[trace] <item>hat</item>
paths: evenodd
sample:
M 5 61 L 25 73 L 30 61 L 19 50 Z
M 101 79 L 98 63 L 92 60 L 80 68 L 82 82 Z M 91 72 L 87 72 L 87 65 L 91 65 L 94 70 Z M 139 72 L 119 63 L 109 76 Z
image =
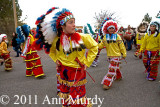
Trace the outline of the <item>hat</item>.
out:
M 156 30 L 154 36 L 157 37 L 157 36 L 160 32 L 160 18 L 156 18 L 152 21 L 151 21 L 149 26 L 147 32 L 150 37 L 151 33 L 150 28 L 151 25 L 155 25 L 156 26 Z
M 19 26 L 16 28 L 16 32 L 18 35 L 19 40 L 20 38 L 21 43 L 24 43 L 26 39 L 29 35 L 30 31 L 30 26 L 27 25 L 27 24 L 23 24 L 25 25 Z
M 108 34 L 108 29 L 110 28 L 114 28 L 116 33 L 118 29 L 117 23 L 113 20 L 111 19 L 113 18 L 109 17 L 107 18 L 102 22 L 100 30 L 103 34 L 103 35 Z
M 5 34 L 1 34 L 0 37 L 0 43 L 1 43 L 3 38 L 7 38 L 7 35 Z
M 83 33 L 86 34 L 90 34 L 94 40 L 97 38 L 97 33 L 94 32 L 91 25 L 88 23 L 87 22 L 87 26 L 84 26 L 84 28 Z
M 5 34 L 1 34 L 2 39 L 3 38 L 7 38 L 7 35 Z
M 140 33 L 146 33 L 147 31 L 147 30 L 149 23 L 144 21 L 142 22 L 141 22 L 139 26 L 137 28 L 137 32 Z
M 120 29 L 123 29 L 123 26 L 121 26 Z
M 68 9 L 64 8 L 60 9 L 57 7 L 53 7 L 47 11 L 46 14 L 42 15 L 41 16 L 37 18 L 37 20 L 35 24 L 37 25 L 36 33 L 37 33 L 35 37 L 36 38 L 38 39 L 35 44 L 36 44 L 36 49 L 39 50 L 43 48 L 43 45 L 45 45 L 45 49 L 46 53 L 49 53 L 50 48 L 53 41 L 56 36 L 61 36 L 56 34 L 63 32 L 62 31 L 62 30 L 61 26 L 63 25 L 69 20 L 75 17 L 73 15 Z M 52 12 L 54 11 L 55 12 L 54 17 L 53 15 L 52 20 L 48 22 L 44 21 L 45 17 Z M 57 13 L 56 11 L 57 9 Z

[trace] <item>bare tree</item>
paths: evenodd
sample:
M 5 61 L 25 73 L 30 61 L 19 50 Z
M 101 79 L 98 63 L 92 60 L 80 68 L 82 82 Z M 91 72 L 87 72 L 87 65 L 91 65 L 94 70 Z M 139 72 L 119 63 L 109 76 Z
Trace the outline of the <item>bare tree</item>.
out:
M 142 21 L 146 21 L 146 22 L 150 23 L 152 19 L 152 17 L 150 17 L 148 13 L 147 13 L 144 17 Z
M 159 18 L 160 18 L 160 10 L 159 13 L 158 12 L 156 17 Z
M 96 21 L 96 26 L 94 26 L 98 29 L 99 29 L 101 24 L 104 19 L 108 17 L 112 17 L 112 19 L 118 22 L 118 17 L 116 16 L 116 12 L 112 12 L 108 10 L 102 10 L 98 13 L 95 13 L 95 17 L 94 18 Z

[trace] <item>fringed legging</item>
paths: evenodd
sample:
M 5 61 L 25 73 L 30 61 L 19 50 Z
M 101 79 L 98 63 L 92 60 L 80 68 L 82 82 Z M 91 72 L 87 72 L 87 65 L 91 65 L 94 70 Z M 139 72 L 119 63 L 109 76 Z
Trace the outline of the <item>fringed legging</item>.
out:
M 101 83 L 102 84 L 103 84 L 110 87 L 115 79 L 119 79 L 122 78 L 122 74 L 121 74 L 119 66 L 120 60 L 120 58 L 110 58 L 109 60 L 110 64 L 109 62 L 109 68 L 108 72 L 104 77 Z
M 37 52 L 32 52 L 31 54 L 27 54 L 26 57 L 25 62 L 26 60 L 26 76 L 30 76 L 34 75 L 36 78 L 40 76 L 43 76 L 44 75 L 43 70 L 41 63 L 41 61 L 39 55 L 38 56 Z
M 60 75 L 61 68 L 62 67 L 58 66 L 57 71 L 57 95 L 60 91 L 60 84 L 58 78 Z
M 145 71 L 148 73 L 147 78 L 148 79 L 150 79 L 155 80 L 157 78 L 158 70 L 159 58 L 159 54 L 158 56 L 159 51 L 147 51 L 147 49 L 144 53 L 144 55 L 143 62 L 146 69 Z
M 12 70 L 12 61 L 10 57 L 10 54 L 3 54 L 0 56 L 2 56 L 5 62 L 5 70 L 8 71 Z
M 138 44 L 137 43 L 137 47 L 135 48 L 137 48 L 134 54 L 135 56 L 139 56 L 139 54 L 140 46 L 142 45 Z
M 97 62 L 98 59 L 100 55 L 100 53 L 102 49 L 98 49 L 98 52 L 96 57 L 94 61 Z

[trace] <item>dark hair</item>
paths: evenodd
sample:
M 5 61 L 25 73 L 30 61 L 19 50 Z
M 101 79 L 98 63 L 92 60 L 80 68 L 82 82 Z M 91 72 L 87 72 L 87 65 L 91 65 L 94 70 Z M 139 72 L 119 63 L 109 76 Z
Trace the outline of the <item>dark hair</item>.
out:
M 14 36 L 17 37 L 18 36 L 16 32 L 12 32 L 16 35 Z M 13 34 L 12 33 L 12 35 L 13 35 Z
M 56 48 L 59 52 L 60 41 L 60 37 L 62 33 L 63 30 L 61 26 L 57 31 L 57 34 L 59 38 L 56 43 Z M 66 24 L 65 22 L 63 26 L 66 26 Z

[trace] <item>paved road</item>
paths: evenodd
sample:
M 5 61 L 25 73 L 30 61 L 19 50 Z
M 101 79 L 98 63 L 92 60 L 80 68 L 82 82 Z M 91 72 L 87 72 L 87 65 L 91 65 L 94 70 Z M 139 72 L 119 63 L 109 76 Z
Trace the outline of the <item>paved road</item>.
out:
M 94 84 L 89 76 L 87 76 L 88 82 L 86 86 L 88 98 L 92 98 L 93 103 L 95 103 L 93 107 L 160 107 L 160 90 L 159 85 L 160 77 L 159 72 L 157 80 L 152 82 L 146 80 L 146 75 L 144 72 L 144 67 L 141 60 L 138 59 L 133 56 L 134 50 L 127 52 L 127 65 L 123 60 L 121 66 L 122 66 L 121 70 L 123 74 L 123 79 L 120 81 L 115 81 L 112 86 L 110 90 L 103 90 L 102 88 L 101 81 L 104 75 L 107 73 L 108 63 L 106 59 L 106 53 L 104 49 L 100 55 L 100 62 L 98 66 L 89 68 L 88 67 L 88 71 L 96 81 Z M 25 64 L 22 59 L 23 58 L 17 57 L 19 58 L 13 57 L 17 54 L 11 50 L 11 55 L 13 62 L 13 72 L 8 72 L 4 71 L 4 67 L 0 65 L 0 103 L 4 103 L 0 105 L 0 107 L 61 107 L 58 97 L 56 95 L 56 74 L 55 65 L 53 61 L 42 51 L 38 52 L 42 59 L 43 69 L 46 75 L 46 79 L 38 80 L 33 77 L 25 77 Z M 9 104 L 4 105 L 8 100 Z M 9 99 L 5 96 L 3 95 L 8 95 Z M 57 97 L 57 102 L 55 101 Z

